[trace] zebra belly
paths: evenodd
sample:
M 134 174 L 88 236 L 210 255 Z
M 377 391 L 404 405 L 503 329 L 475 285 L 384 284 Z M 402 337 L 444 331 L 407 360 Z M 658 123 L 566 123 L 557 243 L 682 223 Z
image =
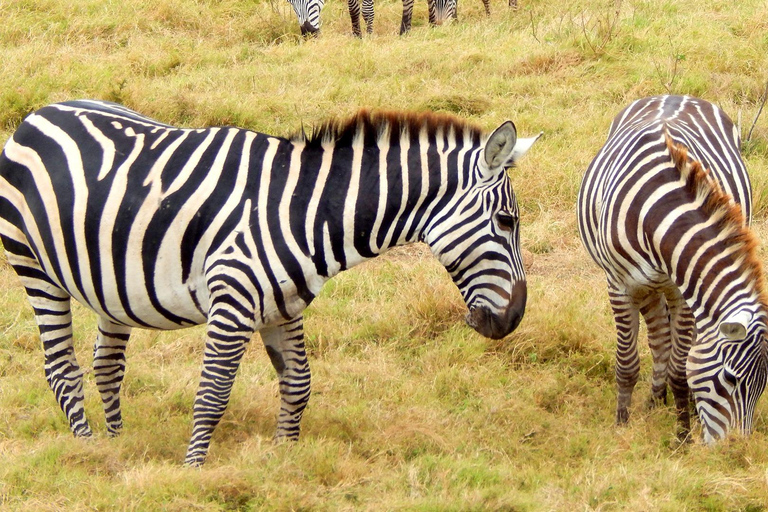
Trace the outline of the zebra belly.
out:
M 61 282 L 54 272 L 49 269 L 42 269 L 51 279 L 76 300 L 101 316 L 126 326 L 166 330 L 172 330 L 207 323 L 208 294 L 207 289 L 188 283 L 162 281 L 163 293 L 158 292 L 157 280 L 142 274 L 127 274 L 124 279 L 119 280 L 115 274 L 107 276 L 102 271 L 100 282 L 96 282 L 94 274 L 80 276 L 81 285 L 73 287 L 69 284 Z M 93 293 L 83 292 L 90 289 Z M 164 271 L 158 270 L 156 274 Z

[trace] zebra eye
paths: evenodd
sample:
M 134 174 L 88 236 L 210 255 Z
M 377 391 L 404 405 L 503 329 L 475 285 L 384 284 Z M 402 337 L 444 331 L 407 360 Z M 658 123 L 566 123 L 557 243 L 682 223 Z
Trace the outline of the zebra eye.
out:
M 730 371 L 726 368 L 724 368 L 723 371 L 723 377 L 726 383 L 733 387 L 736 387 L 738 382 L 737 377 Z
M 507 212 L 502 212 L 497 213 L 497 220 L 499 224 L 502 229 L 510 230 L 514 229 L 517 224 L 518 216 Z

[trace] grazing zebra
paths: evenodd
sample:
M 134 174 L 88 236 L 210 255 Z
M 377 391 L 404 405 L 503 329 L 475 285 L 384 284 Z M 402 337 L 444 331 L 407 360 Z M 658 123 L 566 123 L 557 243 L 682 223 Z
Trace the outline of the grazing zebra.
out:
M 456 19 L 456 0 L 428 0 L 429 19 L 430 25 L 440 25 L 449 19 Z M 348 0 L 348 7 L 352 24 L 353 36 L 362 37 L 360 21 L 361 8 L 360 7 L 360 0 Z M 374 10 L 374 0 L 362 0 L 362 17 L 366 25 L 366 31 L 369 35 L 373 32 Z M 400 31 L 400 35 L 407 33 L 411 28 L 413 8 L 414 3 L 413 0 L 403 0 L 403 11 Z M 490 0 L 483 0 L 484 3 Z
M 324 6 L 324 0 L 288 0 L 297 16 L 302 36 L 317 35 L 320 30 L 321 22 L 320 13 Z
M 606 273 L 609 296 L 618 334 L 616 377 L 618 386 L 617 423 L 627 422 L 632 390 L 638 379 L 639 363 L 637 344 L 639 311 L 645 319 L 653 362 L 652 403 L 666 399 L 667 381 L 675 399 L 681 438 L 689 432 L 689 388 L 693 395 L 707 444 L 723 437 L 732 430 L 750 433 L 755 403 L 765 388 L 768 359 L 766 352 L 766 301 L 756 239 L 748 227 L 752 210 L 749 178 L 739 152 L 740 140 L 733 123 L 719 108 L 702 100 L 677 95 L 639 99 L 621 112 L 612 123 L 608 139 L 585 173 L 578 198 L 578 219 L 581 238 L 590 255 Z
M 0 156 L 0 235 L 8 260 L 22 280 L 35 313 L 44 349 L 46 377 L 76 437 L 92 434 L 84 413 L 82 374 L 73 349 L 70 298 L 74 298 L 98 313 L 99 327 L 94 349 L 94 373 L 111 435 L 122 429 L 119 393 L 125 369 L 125 350 L 131 328 L 173 329 L 208 323 L 201 378 L 194 405 L 194 426 L 185 461 L 187 465 L 203 464 L 213 431 L 225 411 L 240 360 L 253 333 L 258 330 L 280 381 L 281 404 L 276 439 L 296 439 L 310 391 L 310 373 L 303 342 L 303 311 L 330 277 L 392 247 L 416 241 L 426 242 L 455 282 L 468 306 L 467 323 L 483 335 L 500 339 L 516 328 L 524 313 L 527 291 L 519 244 L 518 206 L 506 171 L 537 139 L 518 139 L 514 125 L 507 120 L 487 138 L 480 130 L 454 117 L 429 114 L 360 112 L 346 121 L 328 121 L 308 136 L 303 133 L 286 139 L 236 128 L 183 129 L 161 124 L 117 104 L 85 100 L 49 105 L 28 116 L 9 140 Z
M 456 19 L 457 15 L 457 0 L 428 0 L 428 13 L 430 25 L 434 26 L 441 25 L 449 19 Z M 403 12 L 400 30 L 400 35 L 406 34 L 411 28 L 414 0 L 403 0 Z

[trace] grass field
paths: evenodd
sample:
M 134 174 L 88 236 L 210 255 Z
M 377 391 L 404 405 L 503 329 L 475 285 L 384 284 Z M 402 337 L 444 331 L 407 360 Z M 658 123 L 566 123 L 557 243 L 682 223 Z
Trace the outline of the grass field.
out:
M 321 37 L 302 41 L 290 5 L 279 0 L 79 0 L 0 0 L 0 140 L 4 141 L 28 112 L 53 101 L 86 97 L 118 101 L 162 121 L 187 126 L 232 124 L 282 136 L 363 107 L 453 112 L 490 130 L 511 118 L 522 136 L 545 133 L 512 175 L 523 218 L 522 244 L 530 253 L 528 310 L 520 328 L 501 342 L 484 339 L 463 324 L 464 304 L 445 271 L 421 245 L 398 249 L 336 277 L 308 309 L 305 322 L 314 389 L 298 444 L 272 445 L 278 407 L 277 381 L 266 354 L 256 339 L 240 369 L 228 411 L 215 434 L 207 464 L 200 471 L 180 467 L 191 430 L 192 404 L 202 359 L 203 329 L 168 332 L 136 331 L 129 346 L 124 398 L 125 433 L 108 439 L 92 374 L 86 375 L 86 409 L 97 434 L 90 441 L 74 440 L 44 378 L 37 330 L 21 287 L 7 264 L 0 265 L 0 509 L 5 510 L 729 510 L 768 510 L 768 398 L 759 402 L 754 434 L 709 447 L 674 442 L 675 414 L 670 406 L 646 410 L 651 362 L 643 341 L 643 367 L 628 427 L 614 427 L 613 330 L 602 273 L 582 250 L 575 224 L 575 200 L 582 173 L 604 141 L 610 120 L 635 98 L 669 92 L 696 95 L 718 104 L 740 124 L 744 138 L 753 126 L 768 80 L 768 4 L 763 0 L 575 0 L 568 2 L 521 0 L 517 11 L 496 0 L 487 19 L 478 0 L 461 0 L 457 23 L 434 29 L 427 25 L 426 1 L 417 2 L 412 33 L 398 37 L 401 4 L 391 0 L 377 1 L 375 35 L 355 40 L 344 1 L 328 0 Z M 768 238 L 768 113 L 762 113 L 742 150 L 753 180 L 755 228 L 764 245 Z M 80 306 L 76 310 L 76 345 L 81 364 L 88 370 L 96 317 Z

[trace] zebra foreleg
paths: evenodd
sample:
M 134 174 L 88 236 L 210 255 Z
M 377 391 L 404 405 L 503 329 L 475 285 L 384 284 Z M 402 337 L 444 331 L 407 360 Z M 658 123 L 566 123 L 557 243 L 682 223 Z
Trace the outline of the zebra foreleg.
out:
M 247 344 L 253 333 L 253 328 L 248 325 L 248 321 L 227 307 L 213 307 L 209 315 L 207 335 L 201 377 L 193 409 L 193 430 L 185 459 L 185 466 L 201 466 L 205 461 L 213 432 L 220 421 L 228 405 L 234 380 Z
M 267 352 L 278 375 L 280 390 L 281 404 L 275 437 L 276 440 L 295 440 L 299 438 L 301 417 L 309 399 L 311 375 L 304 344 L 303 315 L 297 317 L 278 326 L 262 328 L 260 333 Z
M 93 366 L 96 383 L 101 397 L 106 419 L 107 432 L 111 436 L 118 435 L 123 427 L 120 400 L 120 392 L 125 372 L 125 355 L 126 345 L 130 336 L 131 328 L 117 324 L 101 316 L 98 325 L 99 330 L 94 348 L 94 355 Z
M 690 389 L 688 385 L 686 373 L 686 363 L 689 352 L 696 339 L 696 324 L 693 314 L 683 298 L 679 297 L 677 301 L 670 304 L 670 313 L 673 337 L 672 352 L 670 360 L 669 381 L 674 397 L 678 422 L 678 438 L 682 440 L 688 437 L 690 430 Z
M 633 391 L 639 376 L 639 357 L 637 345 L 637 341 L 639 326 L 639 319 L 638 310 L 627 295 L 613 287 L 609 287 L 609 296 L 617 331 L 617 343 L 615 375 L 618 389 L 616 423 L 620 425 L 626 423 L 629 418 L 629 408 Z
M 653 368 L 651 388 L 651 394 L 648 406 L 652 407 L 660 403 L 666 404 L 668 368 L 672 343 L 669 313 L 664 295 L 656 294 L 651 294 L 640 304 L 640 309 L 648 329 L 648 340 L 653 362 Z

